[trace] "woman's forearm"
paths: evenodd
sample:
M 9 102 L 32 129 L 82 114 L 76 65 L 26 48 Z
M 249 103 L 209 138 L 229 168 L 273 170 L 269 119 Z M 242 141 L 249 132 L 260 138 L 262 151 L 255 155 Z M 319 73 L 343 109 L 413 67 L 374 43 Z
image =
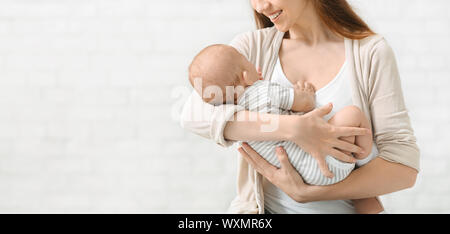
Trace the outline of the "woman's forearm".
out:
M 288 140 L 292 130 L 291 130 L 295 123 L 297 116 L 293 115 L 284 115 L 268 114 L 246 111 L 240 111 L 235 114 L 233 119 L 226 124 L 224 131 L 224 136 L 226 140 L 243 141 L 279 141 Z
M 401 164 L 389 162 L 379 157 L 373 160 L 364 166 L 352 172 L 349 177 L 337 184 L 326 186 L 309 186 L 305 196 L 298 198 L 302 202 L 306 202 L 326 200 L 334 200 L 357 199 L 373 197 L 390 193 L 412 187 L 415 183 L 418 172 L 414 169 Z

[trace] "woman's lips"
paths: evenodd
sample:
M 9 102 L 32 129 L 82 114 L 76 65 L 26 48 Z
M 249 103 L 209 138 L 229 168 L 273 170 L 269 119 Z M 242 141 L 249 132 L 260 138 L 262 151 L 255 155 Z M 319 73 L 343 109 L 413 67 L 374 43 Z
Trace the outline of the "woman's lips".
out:
M 281 10 L 279 11 L 278 11 L 268 16 L 269 19 L 273 22 L 275 22 L 279 17 L 282 13 L 283 11 Z

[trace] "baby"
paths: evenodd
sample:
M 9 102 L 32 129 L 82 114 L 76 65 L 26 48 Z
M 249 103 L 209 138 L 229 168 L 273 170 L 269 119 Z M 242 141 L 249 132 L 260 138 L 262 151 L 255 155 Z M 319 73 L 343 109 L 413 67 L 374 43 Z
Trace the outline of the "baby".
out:
M 194 59 L 189 68 L 189 79 L 194 88 L 200 95 L 205 102 L 215 105 L 220 105 L 228 103 L 232 103 L 243 106 L 248 110 L 262 113 L 283 114 L 302 114 L 315 109 L 315 91 L 312 85 L 306 82 L 297 82 L 293 88 L 285 87 L 268 81 L 264 81 L 252 63 L 231 46 L 223 45 L 212 45 L 202 50 Z M 323 175 L 315 159 L 291 141 L 256 141 L 247 143 L 271 164 L 281 167 L 274 150 L 278 146 L 283 146 L 292 164 L 300 174 L 306 183 L 314 185 L 328 185 L 337 183 L 345 179 L 355 167 L 355 163 L 346 163 L 329 156 L 325 157 L 328 167 L 334 175 L 333 177 Z M 359 108 L 355 106 L 348 106 L 336 113 L 328 122 L 333 125 L 340 126 L 370 128 L 370 123 Z M 343 152 L 359 160 L 367 158 L 372 148 L 372 135 L 351 137 L 342 137 L 342 140 L 358 145 L 364 150 L 364 154 L 353 154 L 349 152 Z M 353 200 L 357 213 L 378 213 L 384 210 L 377 198 Z

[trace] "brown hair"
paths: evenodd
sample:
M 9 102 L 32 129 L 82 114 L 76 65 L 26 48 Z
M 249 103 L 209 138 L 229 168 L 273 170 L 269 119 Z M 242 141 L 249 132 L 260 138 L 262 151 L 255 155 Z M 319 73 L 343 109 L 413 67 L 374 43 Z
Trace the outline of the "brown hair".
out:
M 313 4 L 315 9 L 323 23 L 331 30 L 336 33 L 344 37 L 352 39 L 362 39 L 375 34 L 369 27 L 355 12 L 346 0 L 310 0 Z M 254 16 L 257 28 L 260 29 L 274 26 L 270 19 L 264 15 L 259 13 L 254 9 Z

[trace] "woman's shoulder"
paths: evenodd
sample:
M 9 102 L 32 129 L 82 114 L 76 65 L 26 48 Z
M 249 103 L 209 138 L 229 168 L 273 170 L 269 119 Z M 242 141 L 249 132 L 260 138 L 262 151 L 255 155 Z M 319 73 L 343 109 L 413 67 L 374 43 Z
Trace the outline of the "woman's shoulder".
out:
M 267 28 L 259 29 L 240 33 L 236 36 L 234 38 L 230 43 L 230 45 L 237 49 L 240 52 L 249 58 L 249 52 L 250 54 L 249 48 L 256 49 L 261 49 L 263 50 L 268 48 L 263 48 L 269 46 L 275 41 L 274 38 L 278 37 L 282 37 L 283 33 L 279 31 L 274 27 Z M 255 52 L 257 51 L 252 51 Z
M 250 39 L 263 39 L 269 37 L 273 37 L 280 33 L 275 27 L 269 27 L 267 28 L 252 30 L 240 33 L 234 38 L 237 39 L 245 39 L 243 38 Z
M 392 47 L 389 44 L 385 37 L 379 34 L 375 34 L 359 40 L 358 41 L 357 45 L 358 43 L 360 54 L 361 56 L 373 59 L 381 59 L 392 58 L 394 54 Z

